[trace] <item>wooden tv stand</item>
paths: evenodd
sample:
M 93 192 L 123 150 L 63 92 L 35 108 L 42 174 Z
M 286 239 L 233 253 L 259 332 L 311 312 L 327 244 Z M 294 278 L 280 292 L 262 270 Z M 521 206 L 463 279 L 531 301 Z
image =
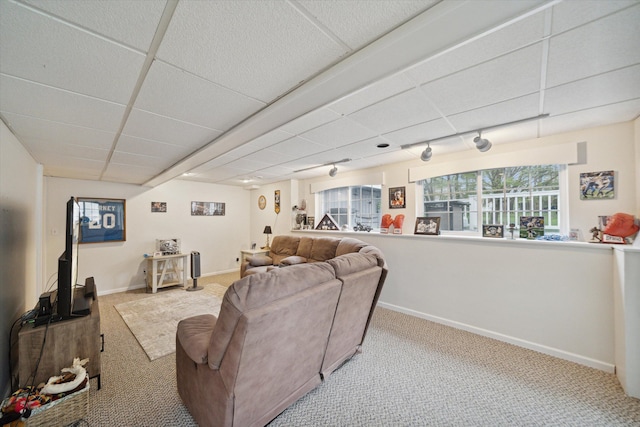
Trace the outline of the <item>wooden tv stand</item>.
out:
M 90 314 L 88 315 L 50 323 L 47 330 L 47 324 L 34 327 L 30 325 L 24 325 L 18 334 L 18 379 L 20 388 L 29 385 L 37 385 L 42 382 L 47 382 L 50 377 L 60 375 L 63 368 L 72 366 L 74 357 L 90 359 L 85 366 L 90 378 L 98 377 L 98 390 L 101 386 L 101 352 L 104 348 L 100 331 L 100 313 L 97 295 L 97 291 L 93 291 L 96 298 L 92 301 Z M 32 379 L 33 372 L 36 366 L 46 333 L 46 339 L 36 377 Z

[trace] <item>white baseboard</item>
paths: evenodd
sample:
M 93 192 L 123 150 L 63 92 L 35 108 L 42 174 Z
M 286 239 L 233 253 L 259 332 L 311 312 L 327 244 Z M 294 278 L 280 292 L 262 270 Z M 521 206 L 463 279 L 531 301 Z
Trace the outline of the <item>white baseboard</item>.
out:
M 514 337 L 455 321 L 435 316 L 398 306 L 378 301 L 378 305 L 384 308 L 427 320 L 490 338 L 559 358 L 604 371 L 608 373 L 615 373 L 615 365 L 558 349 L 531 342 Z

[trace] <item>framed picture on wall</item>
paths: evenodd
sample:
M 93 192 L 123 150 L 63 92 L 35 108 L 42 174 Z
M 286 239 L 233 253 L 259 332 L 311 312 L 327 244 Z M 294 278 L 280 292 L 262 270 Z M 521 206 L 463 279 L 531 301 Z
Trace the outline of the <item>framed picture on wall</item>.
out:
M 580 174 L 580 198 L 583 200 L 606 199 L 613 199 L 615 196 L 615 173 L 612 171 L 589 172 Z
M 389 190 L 389 209 L 406 208 L 405 199 L 405 187 L 390 187 Z
M 205 202 L 191 201 L 191 216 L 225 216 L 225 203 L 217 202 Z
M 151 202 L 151 212 L 160 213 L 166 213 L 167 211 L 167 203 L 165 202 Z
M 126 241 L 126 203 L 125 199 L 87 198 L 79 197 L 77 200 L 80 208 L 80 230 L 79 243 L 94 243 Z

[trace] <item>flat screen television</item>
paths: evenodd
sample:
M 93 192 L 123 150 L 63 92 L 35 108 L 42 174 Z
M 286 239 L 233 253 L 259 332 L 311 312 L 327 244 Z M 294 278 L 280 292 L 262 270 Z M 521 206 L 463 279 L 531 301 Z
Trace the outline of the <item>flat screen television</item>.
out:
M 78 278 L 78 250 L 80 226 L 80 209 L 78 203 L 72 196 L 66 205 L 65 246 L 65 250 L 60 256 L 58 260 L 58 289 L 57 296 L 56 313 L 59 318 L 66 319 L 72 317 L 73 309 L 74 291 Z

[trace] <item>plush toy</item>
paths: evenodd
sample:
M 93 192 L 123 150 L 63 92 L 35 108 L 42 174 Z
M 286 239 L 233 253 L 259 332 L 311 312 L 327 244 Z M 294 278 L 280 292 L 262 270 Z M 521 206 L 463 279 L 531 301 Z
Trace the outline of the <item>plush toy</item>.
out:
M 41 391 L 42 394 L 57 394 L 73 390 L 81 384 L 85 380 L 86 374 L 86 370 L 83 365 L 87 363 L 89 359 L 80 360 L 79 358 L 74 358 L 72 367 L 61 369 L 63 375 L 51 377 Z M 64 375 L 64 373 L 68 373 L 72 375 Z
M 602 231 L 605 234 L 621 237 L 628 237 L 638 232 L 640 228 L 639 226 L 635 224 L 635 219 L 633 215 L 622 213 L 616 213 L 609 218 L 605 227 Z

